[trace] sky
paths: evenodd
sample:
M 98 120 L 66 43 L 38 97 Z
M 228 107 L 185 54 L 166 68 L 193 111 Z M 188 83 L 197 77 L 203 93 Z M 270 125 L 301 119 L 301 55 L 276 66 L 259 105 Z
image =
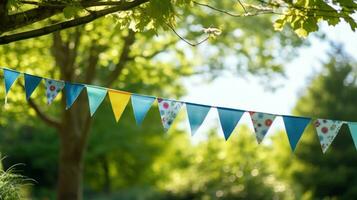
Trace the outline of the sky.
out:
M 191 102 L 228 107 L 246 110 L 259 111 L 267 112 L 277 114 L 290 114 L 301 95 L 308 84 L 308 80 L 321 70 L 321 61 L 327 60 L 326 52 L 328 51 L 329 47 L 328 43 L 316 38 L 314 32 L 307 38 L 312 42 L 310 46 L 299 49 L 299 55 L 291 63 L 287 63 L 285 67 L 287 76 L 282 87 L 280 87 L 274 92 L 265 89 L 261 84 L 259 77 L 252 76 L 248 80 L 240 77 L 228 76 L 219 77 L 210 83 L 197 84 L 196 78 L 186 81 L 185 86 L 188 92 L 183 99 Z M 335 27 L 331 27 L 321 23 L 320 30 L 324 32 L 330 40 L 336 41 L 344 45 L 346 52 L 357 59 L 357 34 L 351 30 L 348 24 L 341 23 Z M 217 111 L 214 109 L 211 110 L 202 126 L 192 140 L 199 140 L 203 138 L 209 127 L 216 126 L 218 122 Z M 281 118 L 277 118 L 273 124 L 268 134 L 285 128 Z M 253 127 L 247 113 L 242 118 L 239 124 L 247 124 L 253 131 Z M 219 127 L 218 132 L 223 138 L 223 133 Z M 187 123 L 187 130 L 189 133 L 189 124 Z

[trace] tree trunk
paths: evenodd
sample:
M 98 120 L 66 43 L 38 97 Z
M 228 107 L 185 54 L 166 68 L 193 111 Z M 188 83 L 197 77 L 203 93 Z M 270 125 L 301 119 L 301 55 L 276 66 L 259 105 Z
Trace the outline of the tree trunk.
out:
M 82 183 L 83 161 L 83 157 L 84 149 L 80 149 L 76 144 L 79 142 L 72 141 L 68 139 L 61 139 L 60 148 L 59 167 L 57 200 L 82 200 Z
M 64 112 L 62 122 L 62 128 L 60 131 L 60 147 L 58 179 L 58 185 L 57 200 L 83 200 L 82 191 L 82 182 L 84 163 L 84 157 L 86 150 L 86 146 L 91 120 L 86 100 L 86 95 L 83 90 L 82 93 L 72 107 Z M 62 101 L 66 101 L 64 95 Z

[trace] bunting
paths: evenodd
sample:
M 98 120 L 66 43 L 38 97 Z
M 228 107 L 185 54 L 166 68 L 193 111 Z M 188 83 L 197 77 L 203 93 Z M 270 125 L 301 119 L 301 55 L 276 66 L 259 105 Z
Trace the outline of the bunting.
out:
M 107 90 L 105 89 L 99 88 L 92 86 L 86 86 L 87 90 L 88 99 L 90 111 L 90 115 L 93 116 L 95 112 L 103 101 L 107 93 Z
M 249 113 L 251 117 L 254 129 L 258 143 L 261 143 L 269 129 L 273 122 L 276 116 L 271 114 L 255 112 L 249 112 Z
M 66 109 L 69 109 L 73 104 L 78 97 L 82 90 L 83 90 L 84 86 L 85 85 L 79 84 L 74 84 L 67 82 L 66 81 L 64 89 L 65 87 L 66 101 Z
M 309 123 L 312 120 L 309 118 L 297 117 L 287 116 L 283 116 L 283 119 L 285 127 L 289 141 L 292 151 L 294 151 L 298 142 L 300 139 L 306 127 Z
M 5 105 L 7 102 L 7 96 L 10 89 L 13 84 L 16 80 L 20 74 L 19 72 L 7 69 L 3 69 L 4 75 L 5 91 Z
M 191 132 L 192 137 L 193 136 L 201 125 L 206 117 L 211 107 L 203 105 L 201 105 L 190 103 L 186 103 L 187 114 L 188 116 Z
M 139 95 L 138 94 L 134 94 L 131 96 L 132 108 L 133 106 L 134 115 L 137 125 L 141 125 L 144 118 L 154 102 L 156 98 L 155 97 Z
M 59 81 L 51 79 L 45 79 L 46 94 L 47 100 L 47 104 L 50 105 L 57 96 L 59 92 L 61 92 L 65 85 L 66 84 L 62 81 Z
M 228 140 L 228 139 L 235 128 L 237 124 L 241 118 L 244 113 L 244 111 L 238 110 L 229 109 L 225 108 L 217 108 L 219 116 L 220 123 L 224 134 L 225 139 Z
M 352 137 L 354 144 L 357 150 L 357 123 L 355 122 L 350 122 L 349 121 L 348 126 L 350 130 L 350 133 Z
M 111 103 L 113 112 L 116 120 L 118 122 L 129 101 L 131 95 L 128 93 L 118 91 L 110 90 L 109 89 L 108 94 L 109 98 Z
M 323 153 L 325 153 L 332 142 L 337 135 L 339 130 L 343 124 L 343 122 L 341 121 L 332 120 L 322 119 L 316 119 L 314 123 L 316 130 L 322 149 Z
M 87 92 L 90 115 L 93 116 L 108 94 L 116 122 L 119 120 L 128 103 L 131 99 L 135 120 L 138 125 L 142 124 L 145 117 L 156 99 L 156 97 L 137 94 L 96 86 L 67 82 L 45 78 L 0 67 L 3 70 L 5 87 L 5 103 L 8 94 L 12 86 L 22 73 L 24 76 L 26 99 L 29 99 L 43 79 L 46 90 L 47 103 L 50 105 L 60 92 L 65 88 L 66 109 L 70 108 L 76 100 L 85 87 Z M 204 121 L 212 106 L 174 100 L 170 100 L 162 98 L 158 98 L 158 107 L 164 130 L 168 131 L 181 108 L 185 103 L 191 134 L 195 134 Z M 337 135 L 341 127 L 344 123 L 348 124 L 356 148 L 357 150 L 357 122 L 349 122 L 326 119 L 316 119 L 314 125 L 324 154 Z M 312 118 L 280 115 L 283 119 L 284 124 L 292 151 L 294 151 L 303 133 L 310 122 Z M 226 140 L 228 140 L 233 131 L 246 111 L 237 109 L 217 107 L 219 120 Z M 261 143 L 275 119 L 279 115 L 257 112 L 249 112 L 251 118 L 258 143 Z
M 25 73 L 24 75 L 25 83 L 25 87 L 26 99 L 28 100 L 34 91 L 41 81 L 42 79 L 41 77 L 35 76 L 28 74 Z
M 183 103 L 175 101 L 169 100 L 165 100 L 161 98 L 158 98 L 158 106 L 161 118 L 161 119 L 165 132 L 167 132 L 170 127 L 175 119 L 183 104 Z

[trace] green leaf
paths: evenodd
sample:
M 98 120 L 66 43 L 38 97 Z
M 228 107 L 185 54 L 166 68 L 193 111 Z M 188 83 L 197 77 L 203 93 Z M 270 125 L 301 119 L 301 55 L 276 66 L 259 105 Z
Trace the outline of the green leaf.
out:
M 70 19 L 68 18 L 72 18 L 78 15 L 78 14 L 81 10 L 81 8 L 80 7 L 72 6 L 68 6 L 63 9 L 63 13 L 65 17 L 65 18 Z
M 295 33 L 300 37 L 305 37 L 303 38 L 307 37 L 308 33 L 308 31 L 302 27 L 297 29 L 296 28 Z
M 282 31 L 284 26 L 286 22 L 285 18 L 281 18 L 279 19 L 278 19 L 274 22 L 273 27 L 274 25 L 274 30 L 278 31 Z

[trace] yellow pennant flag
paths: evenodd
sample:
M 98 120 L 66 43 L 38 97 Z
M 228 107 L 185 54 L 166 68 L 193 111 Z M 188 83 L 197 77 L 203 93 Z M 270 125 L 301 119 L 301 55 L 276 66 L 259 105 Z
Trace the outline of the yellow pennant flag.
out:
M 108 93 L 109 97 L 112 107 L 115 117 L 116 121 L 118 122 L 129 101 L 130 99 L 131 94 L 126 92 L 110 90 L 108 90 Z

